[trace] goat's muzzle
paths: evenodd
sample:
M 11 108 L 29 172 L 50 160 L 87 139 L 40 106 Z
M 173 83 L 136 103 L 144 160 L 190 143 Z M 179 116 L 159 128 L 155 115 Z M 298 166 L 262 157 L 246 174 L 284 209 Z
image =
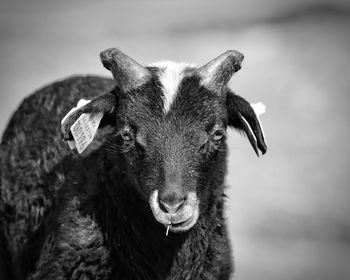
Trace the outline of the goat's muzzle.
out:
M 189 230 L 197 221 L 199 214 L 199 202 L 197 196 L 195 192 L 189 192 L 184 198 L 172 203 L 162 201 L 159 197 L 158 189 L 152 192 L 150 199 L 150 206 L 154 216 L 157 221 L 167 227 L 171 224 L 170 231 L 175 232 L 181 232 Z

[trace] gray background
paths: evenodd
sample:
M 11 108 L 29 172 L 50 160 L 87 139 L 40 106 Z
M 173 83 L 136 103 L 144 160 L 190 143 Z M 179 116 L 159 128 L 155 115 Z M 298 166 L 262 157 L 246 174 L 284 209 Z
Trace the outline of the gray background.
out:
M 0 135 L 4 129 L 9 117 L 24 97 L 40 87 L 73 74 L 91 74 L 110 75 L 99 62 L 98 53 L 108 47 L 116 46 L 143 64 L 165 59 L 203 64 L 228 49 L 237 49 L 245 54 L 243 68 L 231 81 L 231 88 L 252 102 L 263 101 L 267 107 L 267 113 L 261 117 L 267 137 L 268 154 L 258 159 L 246 139 L 232 130 L 229 136 L 230 152 L 227 182 L 230 187 L 227 214 L 237 269 L 235 279 L 304 280 L 319 279 L 350 279 L 350 227 L 349 148 L 350 54 L 350 2 L 330 0 L 319 1 L 311 0 L 180 1 L 71 1 L 0 1 Z

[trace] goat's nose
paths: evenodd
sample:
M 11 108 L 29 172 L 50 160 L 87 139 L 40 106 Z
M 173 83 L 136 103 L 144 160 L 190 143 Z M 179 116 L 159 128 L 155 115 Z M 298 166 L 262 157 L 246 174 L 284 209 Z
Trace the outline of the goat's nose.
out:
M 160 194 L 159 199 L 160 205 L 163 211 L 170 213 L 174 213 L 180 209 L 183 204 L 185 200 L 185 196 L 183 192 L 181 190 L 177 189 L 178 190 L 171 190 L 173 191 L 165 190 Z
M 166 202 L 162 200 L 160 200 L 160 204 L 164 211 L 168 213 L 174 213 L 178 211 L 184 203 L 185 199 L 183 197 L 183 199 L 175 201 L 170 202 Z

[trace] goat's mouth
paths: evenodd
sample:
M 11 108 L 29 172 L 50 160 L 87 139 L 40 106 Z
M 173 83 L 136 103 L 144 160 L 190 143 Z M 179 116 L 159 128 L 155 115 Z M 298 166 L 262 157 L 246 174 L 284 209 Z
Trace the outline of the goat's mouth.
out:
M 182 232 L 186 231 L 190 229 L 194 226 L 198 219 L 199 215 L 199 205 L 197 197 L 194 192 L 190 192 L 186 201 L 182 207 L 177 212 L 173 213 L 168 213 L 163 211 L 160 206 L 158 200 L 158 190 L 155 190 L 150 197 L 150 205 L 154 216 L 157 221 L 162 224 L 167 228 L 166 233 L 169 231 L 174 232 Z
M 193 225 L 197 222 L 199 214 L 198 207 L 194 209 L 194 210 L 191 217 L 184 221 L 178 222 L 177 223 L 171 222 L 172 223 L 167 225 L 163 224 L 168 227 L 169 225 L 169 230 L 173 232 L 181 232 L 186 231 L 193 227 Z

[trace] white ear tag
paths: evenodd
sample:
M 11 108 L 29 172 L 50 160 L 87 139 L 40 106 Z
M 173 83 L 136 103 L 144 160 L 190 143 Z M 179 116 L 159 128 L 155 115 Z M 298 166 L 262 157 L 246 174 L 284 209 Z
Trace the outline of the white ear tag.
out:
M 259 103 L 254 103 L 250 104 L 254 111 L 257 117 L 259 124 L 261 128 L 262 134 L 265 140 L 265 135 L 262 124 L 261 124 L 259 116 L 265 113 L 266 111 L 266 106 L 261 102 L 257 102 Z
M 72 150 L 77 147 L 78 152 L 81 154 L 92 141 L 96 133 L 98 127 L 103 115 L 100 113 L 96 114 L 91 118 L 91 114 L 82 114 L 78 119 L 72 126 L 70 130 L 73 136 L 74 140 L 67 141 L 70 148 Z M 61 120 L 61 126 L 70 114 L 71 114 L 79 108 L 89 103 L 91 100 L 80 99 L 77 104 L 77 106 L 71 109 L 66 116 Z
M 103 116 L 103 113 L 94 114 L 93 117 L 92 115 L 87 113 L 83 113 L 72 126 L 70 130 L 75 141 L 75 145 L 79 153 L 82 153 L 92 141 L 97 131 L 100 122 Z
M 91 100 L 80 99 L 77 104 L 77 106 L 71 109 L 65 116 L 61 121 L 61 125 L 63 125 L 64 121 L 68 118 L 68 116 L 78 109 L 79 108 L 89 103 L 90 101 Z

